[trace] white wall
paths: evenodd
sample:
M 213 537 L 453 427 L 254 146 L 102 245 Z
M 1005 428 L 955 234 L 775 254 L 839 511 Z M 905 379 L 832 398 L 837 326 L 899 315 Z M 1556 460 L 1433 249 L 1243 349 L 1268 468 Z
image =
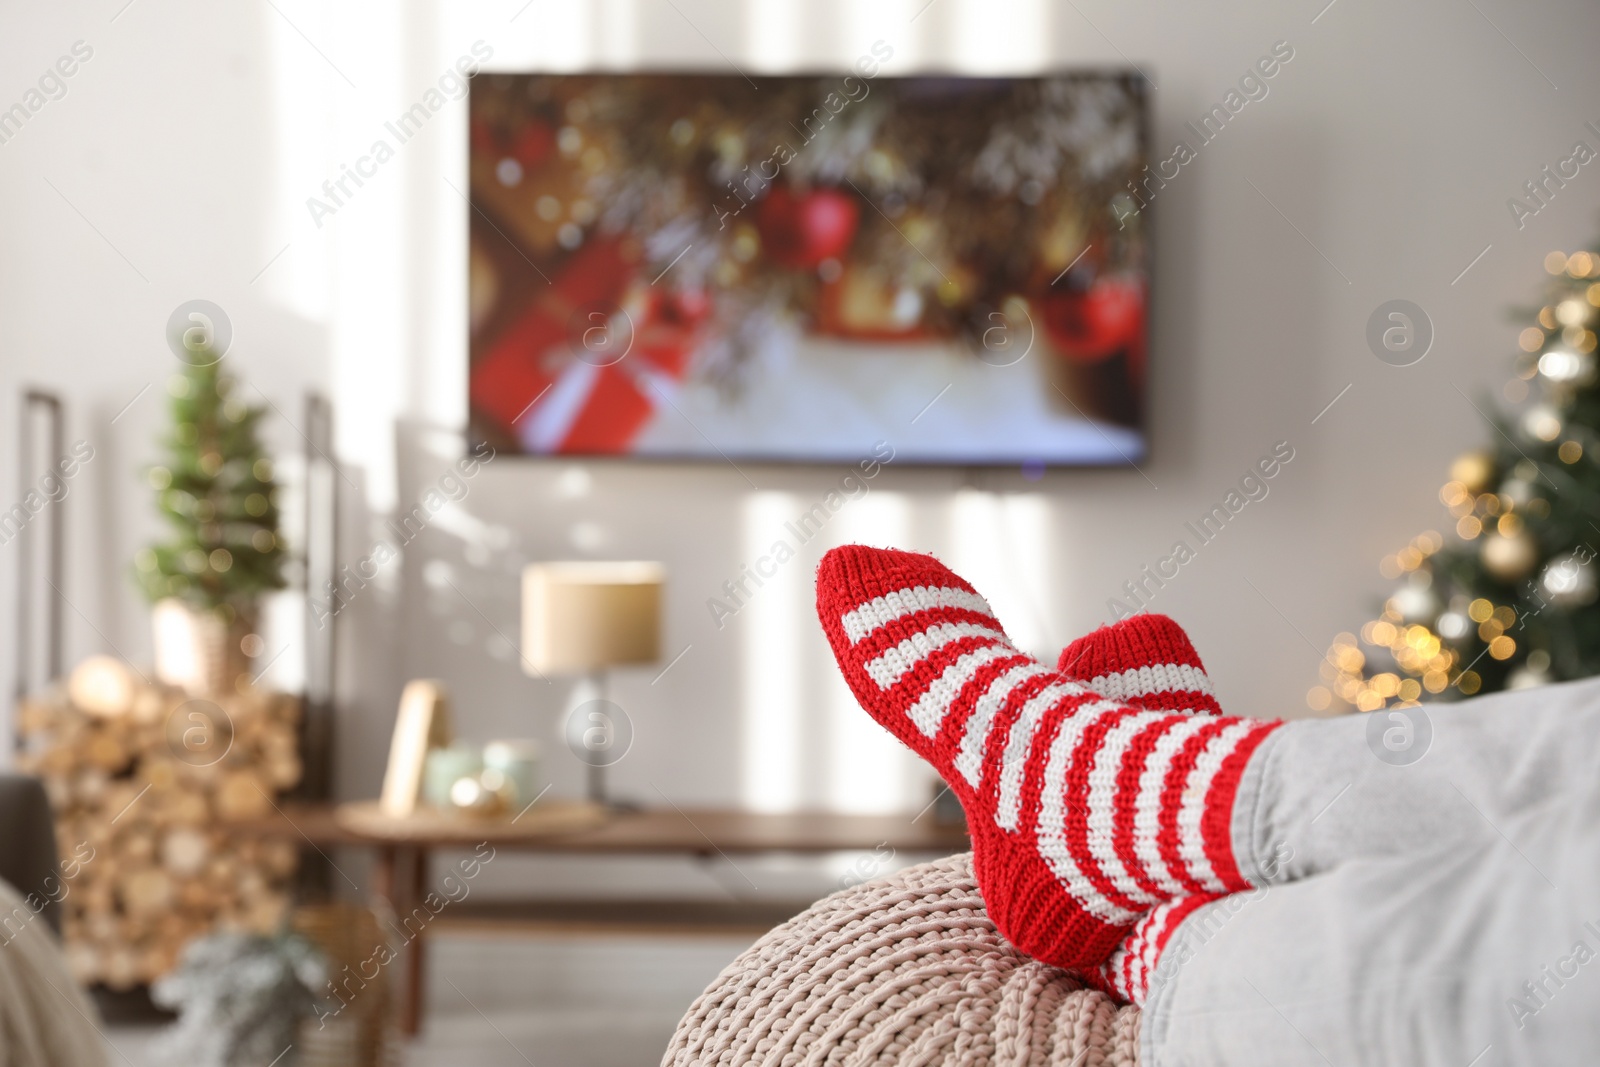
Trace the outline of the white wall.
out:
M 1487 434 L 1467 399 L 1500 386 L 1516 336 L 1504 307 L 1531 298 L 1544 252 L 1591 238 L 1600 174 L 1589 167 L 1519 232 L 1505 202 L 1600 120 L 1592 52 L 1600 11 L 1582 2 L 1382 5 L 1368 1 L 1172 5 L 989 0 L 747 0 L 349 4 L 99 1 L 3 10 L 0 106 L 8 106 L 80 38 L 95 54 L 0 152 L 0 388 L 9 418 L 24 382 L 61 390 L 71 406 L 70 438 L 87 437 L 99 451 L 65 503 L 70 515 L 69 658 L 112 648 L 147 657 L 145 612 L 126 580 L 126 562 L 155 525 L 135 468 L 153 458 L 163 379 L 175 369 L 161 330 L 173 306 L 197 295 L 223 304 L 237 329 L 235 366 L 295 423 L 305 389 L 336 396 L 347 491 L 346 558 L 367 555 L 395 503 L 412 504 L 460 447 L 449 434 L 464 406 L 464 188 L 464 104 L 452 104 L 319 230 L 303 203 L 479 38 L 504 68 L 658 65 L 776 70 L 844 65 L 881 37 L 897 50 L 891 69 L 1034 70 L 1135 61 L 1153 77 L 1158 155 L 1280 39 L 1295 58 L 1155 201 L 1153 457 L 1142 471 L 1061 472 L 1031 484 L 1017 472 L 887 471 L 826 530 L 826 542 L 858 538 L 940 551 L 973 576 L 1024 642 L 1044 653 L 1109 618 L 1105 603 L 1280 440 L 1293 445 L 1295 460 L 1154 602 L 1190 628 L 1230 710 L 1297 715 L 1327 639 L 1359 622 L 1386 588 L 1375 561 L 1444 517 L 1434 495 L 1449 459 Z M 658 557 L 672 572 L 667 646 L 691 651 L 654 686 L 647 671 L 618 679 L 618 698 L 636 718 L 638 743 L 614 775 L 620 791 L 648 800 L 914 809 L 928 780 L 848 705 L 812 620 L 808 584 L 822 538 L 720 632 L 704 605 L 781 518 L 807 508 L 842 472 L 823 468 L 745 468 L 759 492 L 728 467 L 547 464 L 501 458 L 475 479 L 460 511 L 434 526 L 343 614 L 343 791 L 375 790 L 395 699 L 404 678 L 435 673 L 451 682 L 470 735 L 552 734 L 566 690 L 522 676 L 504 638 L 516 639 L 517 569 L 527 559 L 572 555 Z M 1368 314 L 1396 296 L 1421 303 L 1438 331 L 1431 354 L 1409 369 L 1380 364 L 1362 340 Z M 2 431 L 5 505 L 14 500 L 12 432 Z M 551 770 L 562 789 L 577 790 L 578 768 L 562 754 Z M 298 450 L 296 427 L 276 420 L 273 445 Z M 15 545 L 0 548 L 4 588 L 12 591 Z M 10 597 L 0 630 L 10 671 Z

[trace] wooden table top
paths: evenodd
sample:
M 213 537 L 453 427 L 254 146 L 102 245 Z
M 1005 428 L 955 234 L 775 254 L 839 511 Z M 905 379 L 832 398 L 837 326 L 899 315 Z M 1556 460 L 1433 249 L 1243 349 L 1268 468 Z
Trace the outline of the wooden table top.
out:
M 936 825 L 930 813 L 916 819 L 906 815 L 853 815 L 819 812 L 772 814 L 737 810 L 675 807 L 606 811 L 581 802 L 549 800 L 539 802 L 518 819 L 480 820 L 431 812 L 398 821 L 378 814 L 375 801 L 342 805 L 285 803 L 268 817 L 229 824 L 232 832 L 305 839 L 316 844 L 421 847 L 469 847 L 480 842 L 529 851 L 600 854 L 676 853 L 719 854 L 770 852 L 817 853 L 890 847 L 897 852 L 953 853 L 971 847 L 963 828 Z

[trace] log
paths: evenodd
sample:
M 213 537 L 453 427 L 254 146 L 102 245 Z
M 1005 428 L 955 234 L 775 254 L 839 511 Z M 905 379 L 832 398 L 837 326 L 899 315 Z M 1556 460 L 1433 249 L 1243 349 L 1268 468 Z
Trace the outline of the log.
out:
M 114 990 L 123 991 L 128 990 L 140 983 L 141 977 L 137 956 L 131 947 L 119 944 L 113 944 L 103 950 L 101 979 Z
M 125 867 L 141 868 L 150 866 L 155 858 L 155 840 L 151 834 L 141 829 L 134 829 L 122 834 L 114 847 L 116 859 Z
M 272 787 L 277 790 L 287 789 L 298 783 L 302 775 L 302 765 L 298 756 L 290 753 L 282 755 L 269 755 L 266 764 L 266 776 Z
M 299 849 L 293 842 L 281 839 L 272 839 L 262 843 L 262 863 L 265 869 L 279 881 L 286 879 L 297 869 L 299 861 Z
M 132 668 L 110 656 L 96 655 L 84 660 L 69 675 L 67 688 L 69 699 L 76 708 L 90 715 L 105 717 L 119 716 L 130 713 L 134 704 L 137 681 Z
M 239 770 L 227 773 L 217 786 L 213 799 L 216 812 L 222 818 L 231 822 L 263 817 L 273 811 L 272 786 L 253 770 Z
M 69 967 L 78 980 L 124 988 L 168 974 L 187 942 L 219 928 L 270 933 L 283 918 L 300 852 L 293 842 L 231 839 L 223 820 L 270 814 L 276 795 L 297 783 L 302 773 L 296 738 L 300 702 L 289 695 L 251 690 L 215 698 L 205 723 L 216 724 L 229 744 L 197 750 L 184 744 L 183 730 L 195 727 L 185 708 L 191 698 L 177 690 L 147 682 L 112 660 L 83 668 L 76 682 L 26 697 L 17 704 L 18 767 L 42 777 L 56 821 L 57 846 L 64 862 L 63 929 Z M 105 695 L 121 693 L 119 679 L 129 680 L 129 690 L 113 702 Z
M 115 912 L 108 912 L 87 917 L 83 924 L 82 930 L 87 940 L 96 943 L 115 943 L 120 937 L 120 918 Z
M 178 826 L 199 827 L 210 823 L 210 807 L 205 794 L 194 792 L 186 792 L 173 797 L 166 807 L 170 825 Z
M 130 916 L 156 918 L 173 904 L 175 893 L 172 879 L 164 870 L 157 868 L 148 868 L 131 873 L 122 881 L 121 896 L 123 907 Z
M 68 937 L 65 947 L 65 951 L 69 971 L 80 986 L 85 986 L 99 979 L 103 972 L 100 955 L 97 949 L 84 940 Z
M 188 880 L 181 884 L 178 894 L 178 900 L 180 907 L 188 911 L 210 913 L 215 910 L 217 896 L 206 882 L 199 880 Z M 170 917 L 181 922 L 181 917 L 175 915 Z
M 206 869 L 206 877 L 214 887 L 230 889 L 234 885 L 239 874 L 236 860 L 231 855 L 223 854 L 213 857 Z
M 209 835 L 198 830 L 186 828 L 171 830 L 162 838 L 161 851 L 162 864 L 171 875 L 185 877 L 198 874 L 204 867 L 212 849 Z

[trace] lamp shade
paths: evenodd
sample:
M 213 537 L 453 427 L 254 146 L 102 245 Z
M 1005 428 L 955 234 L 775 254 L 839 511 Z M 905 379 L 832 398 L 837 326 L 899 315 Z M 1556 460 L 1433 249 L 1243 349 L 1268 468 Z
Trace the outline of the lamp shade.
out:
M 583 562 L 535 563 L 524 568 L 522 595 L 522 650 L 525 672 L 545 674 L 582 673 L 614 666 L 653 663 L 660 657 L 661 591 L 666 571 L 656 562 Z

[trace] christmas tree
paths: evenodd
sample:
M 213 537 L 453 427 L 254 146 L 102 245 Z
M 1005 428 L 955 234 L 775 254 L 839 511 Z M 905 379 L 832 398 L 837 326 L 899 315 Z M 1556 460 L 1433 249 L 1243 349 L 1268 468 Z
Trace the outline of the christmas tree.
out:
M 161 441 L 168 453 L 165 463 L 148 470 L 149 483 L 156 492 L 158 510 L 171 523 L 172 538 L 138 553 L 135 575 L 152 601 L 175 597 L 195 609 L 216 614 L 225 622 L 248 616 L 263 593 L 284 588 L 284 546 L 278 532 L 279 510 L 272 466 L 259 441 L 256 427 L 265 409 L 248 406 L 234 396 L 235 382 L 222 370 L 220 357 L 192 359 L 169 383 L 171 430 Z
M 1600 674 L 1600 619 L 1595 558 L 1600 546 L 1600 379 L 1596 370 L 1596 321 L 1600 306 L 1600 252 L 1550 253 L 1546 258 L 1547 283 L 1543 305 L 1518 312 L 1529 324 L 1520 332 L 1513 376 L 1503 388 L 1506 404 L 1493 423 L 1489 448 L 1458 457 L 1439 496 L 1456 523 L 1450 537 L 1429 530 L 1380 564 L 1382 573 L 1401 582 L 1377 618 L 1336 638 L 1322 666 L 1322 682 L 1307 695 L 1311 708 L 1352 707 L 1363 711 Z

